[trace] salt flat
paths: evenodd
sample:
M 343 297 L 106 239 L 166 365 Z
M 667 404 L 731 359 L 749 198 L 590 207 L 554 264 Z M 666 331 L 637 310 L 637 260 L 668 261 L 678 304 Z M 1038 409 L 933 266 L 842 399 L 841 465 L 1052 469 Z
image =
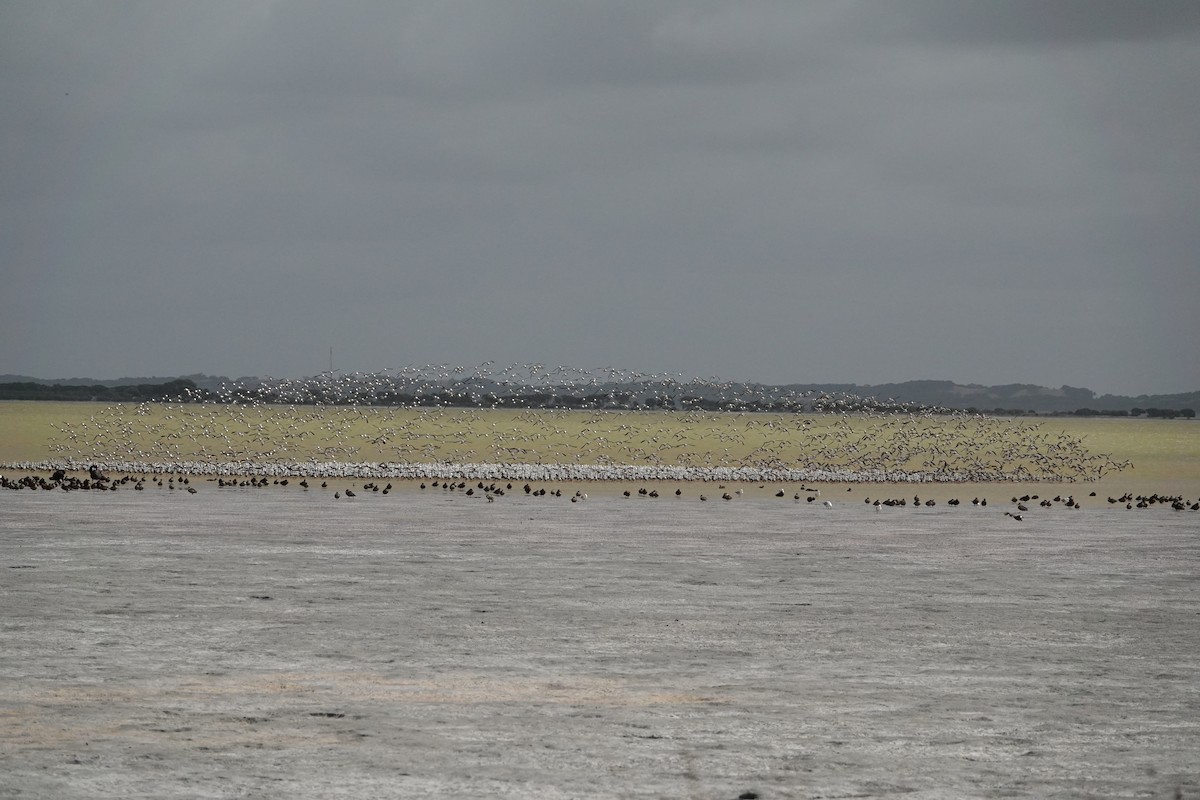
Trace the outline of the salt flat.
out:
M 7 492 L 0 496 L 0 595 L 4 612 L 0 677 L 0 797 L 739 797 L 1196 797 L 1200 780 L 1200 516 L 1169 509 L 1033 508 L 1020 523 L 1003 514 L 1008 505 L 875 509 L 860 502 L 824 506 L 739 497 L 730 502 L 597 495 L 584 501 L 508 494 L 491 503 L 455 492 L 330 499 L 328 494 L 233 489 L 216 492 Z

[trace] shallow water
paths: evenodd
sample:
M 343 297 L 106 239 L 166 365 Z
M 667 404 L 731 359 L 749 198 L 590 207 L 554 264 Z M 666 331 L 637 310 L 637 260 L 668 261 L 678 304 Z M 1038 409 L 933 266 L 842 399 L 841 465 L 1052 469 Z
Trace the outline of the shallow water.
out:
M 416 795 L 480 797 L 871 797 L 1194 797 L 1200 787 L 1200 515 L 1169 510 L 1035 508 L 1017 523 L 996 507 L 874 508 L 853 502 L 832 508 L 745 498 L 704 503 L 606 495 L 571 504 L 566 498 L 506 496 L 493 503 L 448 492 L 333 499 L 326 493 L 236 489 L 218 492 L 0 493 L 0 601 L 4 609 L 0 685 L 0 797 L 407 797 Z

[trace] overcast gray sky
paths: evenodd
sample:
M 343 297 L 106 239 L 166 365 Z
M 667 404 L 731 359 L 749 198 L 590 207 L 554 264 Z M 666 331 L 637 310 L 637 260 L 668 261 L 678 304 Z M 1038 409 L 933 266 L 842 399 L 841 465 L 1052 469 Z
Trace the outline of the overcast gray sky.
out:
M 1086 386 L 1104 394 L 1200 390 L 1200 2 L 1069 0 L 750 2 L 507 0 L 412 2 L 8 2 L 0 3 L 0 371 L 46 378 L 208 374 L 302 377 L 327 369 L 372 371 L 428 364 L 539 363 L 769 382 L 885 382 L 929 378 L 969 382 Z

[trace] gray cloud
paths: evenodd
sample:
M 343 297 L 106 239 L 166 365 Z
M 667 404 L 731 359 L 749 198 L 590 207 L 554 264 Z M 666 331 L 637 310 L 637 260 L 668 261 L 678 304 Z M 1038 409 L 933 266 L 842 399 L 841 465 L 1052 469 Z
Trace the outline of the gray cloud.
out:
M 16 5 L 0 11 L 0 160 L 0 236 L 6 292 L 0 293 L 0 370 L 45 376 L 187 373 L 302 375 L 324 368 L 331 345 L 346 369 L 373 370 L 426 362 L 550 362 L 769 381 L 885 381 L 929 377 L 989 383 L 1069 384 L 1122 392 L 1195 390 L 1196 209 L 1200 196 L 1200 114 L 1192 86 L 1200 61 L 1194 4 L 1149 3 L 1132 19 L 1125 3 L 1044 3 L 603 3 L 156 3 Z
M 1122 42 L 1159 41 L 1178 38 L 1193 39 L 1200 26 L 1200 7 L 1188 0 L 1150 0 L 1134 3 L 1115 0 L 1003 0 L 985 3 L 964 3 L 953 0 L 916 0 L 884 12 L 881 2 L 859 2 L 852 17 L 855 31 L 878 36 L 892 36 L 903 40 L 967 46 L 1026 46 L 1089 45 Z

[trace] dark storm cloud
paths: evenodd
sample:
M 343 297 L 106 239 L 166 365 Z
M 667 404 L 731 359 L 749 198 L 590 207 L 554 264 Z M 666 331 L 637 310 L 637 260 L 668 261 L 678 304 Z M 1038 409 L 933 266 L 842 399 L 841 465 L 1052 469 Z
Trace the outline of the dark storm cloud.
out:
M 3 269 L 1 371 L 42 375 L 193 372 L 298 375 L 322 368 L 333 345 L 346 369 L 382 369 L 413 362 L 541 361 L 777 381 L 884 381 L 937 376 L 963 381 L 1088 385 L 1106 391 L 1188 389 L 1200 383 L 1191 355 L 1198 341 L 1191 317 L 1200 194 L 1200 114 L 1193 85 L 1200 63 L 1195 3 L 902 3 L 480 2 L 414 3 L 42 3 L 5 6 L 0 27 Z M 80 337 L 80 319 L 99 319 L 108 337 Z

